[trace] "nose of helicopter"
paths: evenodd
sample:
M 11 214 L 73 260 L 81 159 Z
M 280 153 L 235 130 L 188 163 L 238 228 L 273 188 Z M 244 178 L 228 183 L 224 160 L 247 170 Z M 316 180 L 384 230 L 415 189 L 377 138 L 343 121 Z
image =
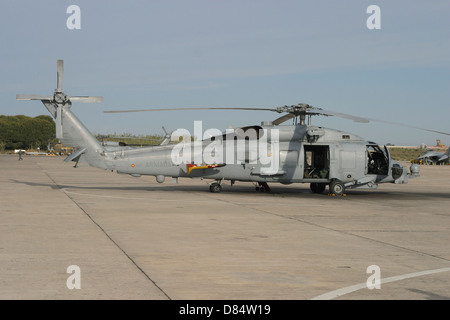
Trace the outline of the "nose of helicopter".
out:
M 404 184 L 408 183 L 408 178 L 412 178 L 419 177 L 420 167 L 416 164 L 412 164 L 410 167 L 410 172 L 409 174 L 405 166 L 396 161 L 392 161 L 392 176 L 396 184 Z

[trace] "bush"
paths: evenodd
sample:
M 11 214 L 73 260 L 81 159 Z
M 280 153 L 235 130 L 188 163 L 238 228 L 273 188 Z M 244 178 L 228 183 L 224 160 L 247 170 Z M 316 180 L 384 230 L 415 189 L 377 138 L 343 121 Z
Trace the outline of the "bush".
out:
M 27 149 L 31 148 L 36 149 L 36 148 L 47 149 L 48 143 L 55 140 L 55 124 L 51 116 L 42 115 L 34 118 L 22 115 L 12 116 L 8 116 L 0 115 L 0 144 L 3 149 Z

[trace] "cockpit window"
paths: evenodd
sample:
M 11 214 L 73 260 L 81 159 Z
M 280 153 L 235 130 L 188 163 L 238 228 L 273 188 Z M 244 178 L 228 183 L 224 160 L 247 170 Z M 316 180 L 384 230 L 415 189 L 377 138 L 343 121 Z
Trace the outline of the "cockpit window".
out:
M 368 174 L 387 175 L 389 170 L 389 160 L 387 155 L 385 151 L 377 145 L 367 145 L 367 172 Z

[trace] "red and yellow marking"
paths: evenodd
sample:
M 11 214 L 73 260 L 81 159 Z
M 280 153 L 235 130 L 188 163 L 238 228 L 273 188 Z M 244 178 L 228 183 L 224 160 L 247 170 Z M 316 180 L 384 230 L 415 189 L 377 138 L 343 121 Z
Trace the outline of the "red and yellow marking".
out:
M 188 164 L 186 165 L 187 173 L 190 174 L 192 170 L 202 169 L 206 169 L 213 168 L 222 167 L 226 165 L 224 164 L 218 164 L 206 165 L 202 165 Z

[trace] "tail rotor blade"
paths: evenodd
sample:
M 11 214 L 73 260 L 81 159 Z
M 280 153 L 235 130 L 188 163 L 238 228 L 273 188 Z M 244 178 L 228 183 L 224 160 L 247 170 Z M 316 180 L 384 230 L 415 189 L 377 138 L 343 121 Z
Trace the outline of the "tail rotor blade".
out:
M 62 92 L 63 83 L 64 73 L 63 60 L 57 60 L 57 90 L 58 92 Z
M 103 101 L 103 97 L 101 96 L 70 96 L 69 99 L 71 101 L 86 103 L 102 103 Z
M 17 94 L 16 96 L 16 100 L 53 100 L 53 96 L 46 96 L 31 94 Z

